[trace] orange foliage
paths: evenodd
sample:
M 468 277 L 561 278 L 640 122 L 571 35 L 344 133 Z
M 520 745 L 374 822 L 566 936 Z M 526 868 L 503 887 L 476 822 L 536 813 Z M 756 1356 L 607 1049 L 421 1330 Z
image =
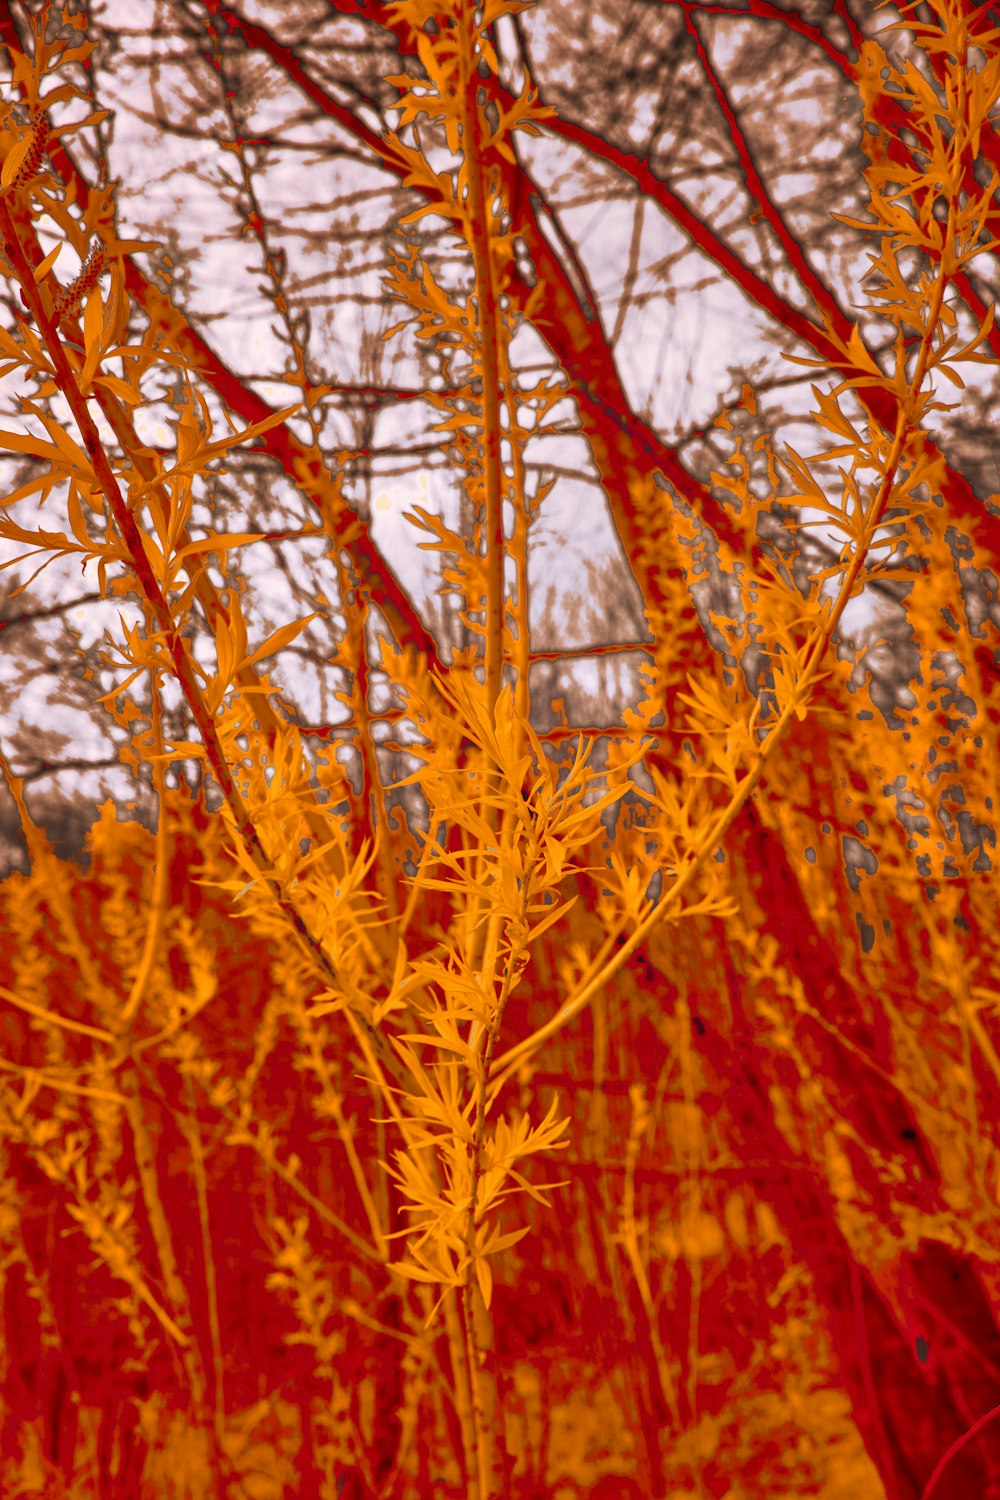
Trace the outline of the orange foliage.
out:
M 29 428 L 0 440 L 39 465 L 4 505 L 0 537 L 51 557 L 76 554 L 144 615 L 107 648 L 119 679 L 102 700 L 159 798 L 155 834 L 103 807 L 84 871 L 56 858 L 5 759 L 31 862 L 0 885 L 0 1223 L 4 1288 L 3 1493 L 87 1496 L 601 1496 L 935 1500 L 998 1493 L 997 1193 L 1000 1182 L 995 844 L 998 744 L 997 625 L 979 608 L 996 519 L 950 503 L 967 493 L 928 435 L 945 390 L 988 360 L 993 315 L 970 316 L 962 278 L 994 244 L 1000 43 L 988 9 L 948 0 L 903 9 L 919 62 L 898 68 L 874 40 L 859 51 L 872 267 L 864 291 L 897 336 L 882 359 L 816 296 L 816 455 L 774 451 L 749 386 L 715 424 L 729 457 L 702 485 L 630 441 L 627 418 L 579 406 L 653 637 L 640 698 L 611 732 L 537 729 L 529 694 L 528 535 L 545 493 L 526 493 L 523 447 L 574 385 L 520 374 L 511 341 L 525 318 L 557 349 L 569 294 L 539 248 L 535 290 L 517 280 L 526 206 L 512 139 L 553 125 L 527 78 L 518 98 L 499 87 L 492 29 L 519 1 L 404 0 L 379 9 L 403 56 L 397 131 L 370 143 L 427 213 L 446 220 L 466 259 L 466 283 L 444 286 L 412 237 L 386 267 L 386 290 L 442 359 L 442 389 L 424 393 L 474 519 L 466 532 L 421 508 L 410 517 L 460 602 L 470 645 L 445 664 L 319 450 L 287 424 L 320 399 L 298 361 L 299 404 L 276 413 L 217 379 L 210 356 L 116 238 L 111 190 L 83 190 L 63 143 L 45 122 L 88 49 L 77 17 L 45 8 L 14 68 L 24 103 L 3 105 L 0 232 L 25 312 L 0 338 L 5 367 L 34 382 Z M 208 571 L 257 535 L 196 530 L 194 500 L 235 446 L 257 440 L 295 476 L 329 545 L 330 601 L 257 642 L 237 585 L 218 590 Z M 340 615 L 358 774 L 308 743 L 263 669 L 318 616 Z M 884 716 L 844 624 L 852 600 L 901 583 L 918 663 L 904 713 Z M 175 450 L 164 455 L 136 436 L 151 370 L 175 374 Z M 711 539 L 731 591 L 711 648 L 694 602 Z M 82 267 L 65 283 L 36 236 L 46 214 Z M 164 733 L 162 687 L 182 691 L 192 738 Z M 820 524 L 836 543 L 823 570 L 808 567 L 800 536 Z M 169 788 L 166 767 L 196 759 L 205 775 L 197 796 Z M 415 145 L 413 120 L 439 129 L 451 168 Z M 410 773 L 389 783 L 383 731 L 390 723 Z M 205 381 L 243 421 L 213 432 Z M 66 522 L 13 520 L 52 495 Z M 575 356 L 601 381 L 601 351 L 581 338 Z

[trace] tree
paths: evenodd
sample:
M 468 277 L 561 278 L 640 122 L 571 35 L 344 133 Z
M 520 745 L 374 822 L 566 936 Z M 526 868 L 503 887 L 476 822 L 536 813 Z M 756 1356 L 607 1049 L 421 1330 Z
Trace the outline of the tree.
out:
M 213 1493 L 246 1494 L 255 1465 L 305 1495 L 602 1493 L 972 1495 L 997 1487 L 995 930 L 996 506 L 976 494 L 990 461 L 975 420 L 991 396 L 1000 27 L 957 0 L 903 7 L 889 31 L 851 9 L 665 5 L 322 4 L 268 17 L 201 1 L 150 12 L 5 11 L 0 21 L 11 64 L 0 203 L 11 316 L 0 346 L 21 401 L 0 441 L 19 464 L 0 525 L 11 559 L 85 563 L 84 600 L 110 610 L 108 632 L 59 664 L 65 690 L 99 703 L 156 833 L 103 807 L 83 870 L 59 860 L 4 755 L 29 867 L 3 882 L 5 1233 L 11 1368 L 5 1443 L 21 1470 L 61 1469 L 81 1493 L 160 1493 L 184 1450 Z M 757 338 L 688 355 L 706 371 L 683 399 L 656 377 L 668 309 L 676 347 L 707 290 L 710 321 L 750 308 Z M 622 269 L 590 239 L 593 212 L 629 249 Z M 33 620 L 66 618 L 31 574 Z M 788 180 L 808 152 L 816 183 Z

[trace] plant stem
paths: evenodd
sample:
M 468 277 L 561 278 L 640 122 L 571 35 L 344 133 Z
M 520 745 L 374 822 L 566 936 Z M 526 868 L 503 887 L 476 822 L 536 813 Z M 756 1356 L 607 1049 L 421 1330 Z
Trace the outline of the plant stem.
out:
M 469 1150 L 470 1189 L 466 1229 L 466 1270 L 462 1293 L 464 1325 L 469 1352 L 470 1382 L 478 1464 L 478 1500 L 486 1500 L 503 1491 L 505 1446 L 495 1373 L 487 1367 L 493 1352 L 493 1323 L 475 1272 L 478 1206 L 487 1120 L 491 1102 L 488 1089 L 491 1068 L 506 1005 L 513 985 L 519 951 L 508 951 L 501 988 L 494 1014 L 479 1039 L 479 1065 L 475 1082 L 476 1104 L 473 1137 Z M 524 880 L 517 929 L 524 924 L 528 900 L 528 882 Z M 496 960 L 492 946 L 487 955 L 491 969 Z
M 486 703 L 492 712 L 501 688 L 505 615 L 504 581 L 503 476 L 501 460 L 501 383 L 497 301 L 492 246 L 492 210 L 488 201 L 489 183 L 483 158 L 482 119 L 479 98 L 481 85 L 473 39 L 477 33 L 474 4 L 468 4 L 461 39 L 464 79 L 463 143 L 468 180 L 467 233 L 474 263 L 480 347 L 480 369 L 482 384 L 482 454 L 486 517 L 487 585 L 485 632 Z
M 805 652 L 795 692 L 791 694 L 737 790 L 688 851 L 688 857 L 672 886 L 650 910 L 607 962 L 547 1022 L 497 1059 L 497 1071 L 506 1077 L 515 1066 L 557 1032 L 601 991 L 663 918 L 677 916 L 681 898 L 717 848 L 762 779 L 792 721 L 808 701 L 809 691 L 861 574 L 873 538 L 889 505 L 897 471 L 908 437 L 916 425 L 909 411 L 926 375 L 934 338 L 941 316 L 946 286 L 954 270 L 952 258 L 956 213 L 954 196 L 951 203 L 944 251 L 929 306 L 908 398 L 899 402 L 894 437 L 878 491 L 864 520 L 864 543 L 857 546 L 846 569 L 838 594 L 824 622 L 817 628 Z M 502 1080 L 492 1079 L 495 1089 Z
M 199 732 L 210 765 L 232 815 L 237 835 L 255 866 L 263 872 L 270 862 L 228 765 L 213 718 L 196 679 L 192 660 L 146 553 L 139 525 L 122 492 L 65 350 L 58 329 L 49 314 L 18 234 L 7 198 L 0 193 L 0 236 L 8 259 L 18 279 L 25 302 L 41 334 L 59 388 L 70 407 L 97 479 L 127 550 L 133 573 L 156 621 L 186 701 Z M 306 924 L 297 907 L 272 876 L 265 875 L 265 881 L 299 939 L 325 976 L 341 986 L 343 981 L 336 965 Z

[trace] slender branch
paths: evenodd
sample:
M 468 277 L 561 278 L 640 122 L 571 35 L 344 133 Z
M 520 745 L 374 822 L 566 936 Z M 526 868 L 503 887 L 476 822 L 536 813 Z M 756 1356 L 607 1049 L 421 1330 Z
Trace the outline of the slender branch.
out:
M 930 1500 L 937 1487 L 941 1477 L 953 1458 L 986 1427 L 989 1422 L 1000 1413 L 1000 1402 L 985 1412 L 963 1433 L 952 1443 L 937 1463 L 922 1492 L 920 1500 Z
M 20 240 L 6 197 L 0 194 L 0 235 L 3 247 L 20 284 L 24 300 L 40 332 L 57 383 L 70 408 L 97 479 L 126 548 L 134 576 L 161 632 L 176 676 L 202 740 L 208 761 L 230 810 L 238 836 L 250 860 L 263 873 L 269 863 L 258 834 L 230 770 L 213 717 L 199 687 L 189 653 L 147 555 L 136 518 L 125 499 L 67 355 L 58 330 L 47 309 Z M 337 984 L 342 983 L 337 967 L 308 928 L 295 903 L 283 892 L 278 881 L 268 874 L 264 878 L 282 912 L 323 973 Z
M 324 499 L 334 520 L 335 540 L 354 557 L 365 577 L 368 588 L 401 645 L 408 646 L 435 665 L 440 665 L 436 642 L 419 617 L 404 589 L 373 541 L 367 521 L 349 509 L 337 484 L 333 483 L 320 453 L 299 441 L 285 423 L 261 435 L 260 443 L 313 505 L 321 511 Z M 215 390 L 229 408 L 252 425 L 273 416 L 273 409 L 226 366 L 184 316 L 142 271 L 133 258 L 123 255 L 126 289 L 135 302 L 161 327 L 184 362 Z M 86 214 L 93 190 L 78 169 L 71 153 L 58 139 L 50 136 L 46 149 L 50 160 Z M 9 7 L 3 5 L 0 9 L 0 37 L 13 61 L 23 50 Z
M 463 149 L 465 153 L 468 190 L 468 235 L 475 271 L 479 351 L 482 386 L 482 455 L 486 517 L 485 534 L 486 556 L 485 685 L 488 711 L 494 711 L 502 680 L 505 617 L 503 504 L 504 478 L 501 462 L 501 430 L 500 409 L 503 393 L 500 368 L 497 292 L 495 283 L 493 213 L 489 199 L 491 184 L 483 148 L 483 126 L 479 96 L 483 85 L 472 46 L 475 30 L 472 4 L 468 10 L 468 25 L 462 28 L 461 45 L 464 72 Z
M 873 538 L 888 507 L 905 443 L 915 425 L 908 412 L 909 401 L 899 400 L 894 437 L 878 491 L 865 517 L 863 545 L 860 540 L 844 573 L 835 601 L 806 648 L 797 684 L 757 752 L 756 759 L 729 802 L 709 823 L 692 849 L 672 886 L 643 918 L 613 956 L 566 1001 L 555 1016 L 499 1058 L 495 1070 L 504 1077 L 592 1001 L 663 918 L 678 915 L 682 896 L 714 853 L 756 789 L 791 723 L 799 716 L 846 607 L 853 596 Z M 911 400 L 922 388 L 942 311 L 945 290 L 952 269 L 950 258 L 956 213 L 954 198 L 950 204 L 945 253 L 938 270 L 912 380 L 909 386 Z
M 653 427 L 632 412 L 599 320 L 586 316 L 570 277 L 536 221 L 543 203 L 537 187 L 523 167 L 500 160 L 502 193 L 511 212 L 513 231 L 522 235 L 536 270 L 537 285 L 529 286 L 514 266 L 508 271 L 511 302 L 532 322 L 574 384 L 576 394 L 586 412 L 585 424 L 623 547 L 645 599 L 656 601 L 659 583 L 655 564 L 639 563 L 635 535 L 645 532 L 656 517 L 634 503 L 635 486 L 655 470 L 696 507 L 703 522 L 741 558 L 749 547 L 751 565 L 760 564 L 759 549 L 706 487 L 688 473 L 674 448 L 662 440 Z M 750 299 L 824 359 L 841 360 L 844 350 L 827 332 L 785 301 L 718 237 L 717 233 L 651 172 L 647 162 L 611 146 L 580 126 L 557 117 L 544 121 L 543 129 L 575 142 L 629 176 L 683 228 L 697 248 L 737 283 Z M 265 51 L 321 110 L 367 146 L 388 170 L 403 181 L 409 170 L 390 145 L 311 79 L 291 49 L 276 41 L 265 28 L 250 24 L 215 0 L 204 2 L 250 45 Z M 1000 517 L 987 512 L 965 476 L 945 463 L 941 490 L 952 511 L 991 554 L 1000 553 Z M 893 428 L 896 416 L 891 392 L 867 392 L 872 413 L 884 427 Z M 461 227 L 461 212 L 439 190 L 418 189 Z M 508 108 L 513 97 L 492 79 L 489 92 L 498 104 Z M 984 130 L 983 152 L 1000 154 L 1000 143 Z M 795 18 L 776 7 L 761 6 L 753 13 L 775 12 L 793 27 Z M 831 329 L 849 339 L 853 324 L 834 321 Z M 840 53 L 847 75 L 854 83 L 853 63 Z M 943 457 L 928 440 L 927 451 L 932 458 Z M 642 548 L 650 558 L 664 549 Z

